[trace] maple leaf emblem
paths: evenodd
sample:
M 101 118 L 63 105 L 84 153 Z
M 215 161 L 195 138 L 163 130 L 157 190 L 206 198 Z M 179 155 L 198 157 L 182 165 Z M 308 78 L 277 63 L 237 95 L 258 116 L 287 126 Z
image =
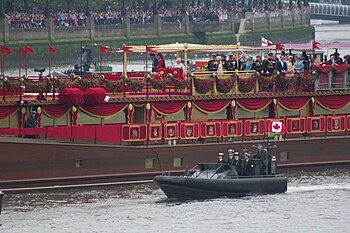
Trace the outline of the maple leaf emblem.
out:
M 276 124 L 273 125 L 273 129 L 276 130 L 278 130 L 282 127 L 280 125 L 276 123 Z

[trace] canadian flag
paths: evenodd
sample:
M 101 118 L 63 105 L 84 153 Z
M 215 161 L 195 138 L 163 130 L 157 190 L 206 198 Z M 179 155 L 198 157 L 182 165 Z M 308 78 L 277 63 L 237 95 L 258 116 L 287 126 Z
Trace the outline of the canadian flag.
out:
M 265 38 L 263 37 L 261 37 L 261 45 L 262 47 L 266 47 L 272 45 L 273 45 L 273 43 Z
M 283 122 L 279 121 L 269 121 L 268 124 L 268 132 L 277 133 L 275 134 L 284 133 L 285 131 L 285 126 Z

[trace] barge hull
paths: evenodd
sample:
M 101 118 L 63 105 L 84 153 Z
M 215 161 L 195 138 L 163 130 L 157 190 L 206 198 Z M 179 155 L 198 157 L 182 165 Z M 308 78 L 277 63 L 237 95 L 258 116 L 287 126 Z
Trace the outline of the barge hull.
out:
M 0 162 L 0 190 L 37 187 L 72 185 L 86 185 L 102 183 L 151 181 L 156 175 L 166 172 L 181 172 L 187 168 L 193 168 L 198 162 L 209 163 L 215 161 L 218 152 L 226 153 L 229 148 L 240 150 L 246 145 L 249 149 L 252 145 L 263 141 L 253 141 L 245 142 L 239 141 L 230 143 L 192 144 L 172 146 L 154 146 L 148 147 L 80 144 L 68 143 L 59 143 L 36 140 L 13 138 L 0 138 L 0 147 L 1 151 Z M 279 168 L 292 168 L 325 165 L 340 165 L 350 164 L 350 158 L 349 154 L 350 148 L 349 137 L 345 136 L 319 137 L 291 139 L 275 142 L 279 146 L 271 152 L 277 155 Z

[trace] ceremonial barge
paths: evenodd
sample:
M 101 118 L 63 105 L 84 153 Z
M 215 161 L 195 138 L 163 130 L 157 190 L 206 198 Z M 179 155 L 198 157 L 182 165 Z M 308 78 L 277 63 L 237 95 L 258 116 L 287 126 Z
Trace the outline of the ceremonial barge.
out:
M 208 71 L 202 62 L 197 62 L 192 72 L 187 66 L 188 57 L 196 53 L 233 53 L 238 58 L 241 51 L 256 53 L 265 50 L 276 51 L 282 49 L 299 53 L 305 50 L 311 52 L 315 49 L 312 45 L 272 45 L 267 48 L 241 47 L 237 45 L 223 45 L 213 46 L 185 44 L 171 44 L 155 46 L 125 46 L 122 52 L 124 58 L 123 71 L 107 73 L 102 72 L 73 74 L 63 77 L 50 75 L 35 77 L 22 76 L 14 77 L 2 75 L 0 81 L 1 104 L 0 111 L 0 190 L 9 192 L 25 190 L 152 181 L 156 175 L 166 172 L 183 172 L 186 168 L 195 166 L 198 162 L 213 163 L 218 152 L 226 153 L 229 148 L 240 150 L 255 143 L 277 144 L 276 153 L 279 168 L 291 168 L 303 166 L 340 165 L 348 164 L 350 147 L 348 133 L 350 129 L 350 117 L 349 64 L 322 65 L 314 63 L 307 74 L 275 72 L 261 73 L 250 70 Z M 160 68 L 156 72 L 144 71 L 128 71 L 127 54 L 141 52 L 147 56 L 151 53 L 171 53 L 184 59 L 184 68 Z M 324 49 L 350 47 L 342 43 L 322 45 Z M 26 127 L 28 115 L 34 115 L 35 128 Z M 273 130 L 268 130 L 272 124 L 278 127 Z M 102 52 L 109 48 L 102 47 Z

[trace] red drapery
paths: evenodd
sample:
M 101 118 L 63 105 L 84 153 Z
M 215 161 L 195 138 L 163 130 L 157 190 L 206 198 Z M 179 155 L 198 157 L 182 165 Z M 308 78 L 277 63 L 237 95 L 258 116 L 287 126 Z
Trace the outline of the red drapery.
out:
M 237 104 L 242 108 L 247 111 L 252 111 L 254 112 L 259 111 L 263 109 L 268 106 L 271 102 L 271 99 L 267 99 L 259 98 L 253 99 L 253 98 L 251 99 L 237 99 Z
M 279 98 L 279 105 L 285 109 L 288 110 L 298 110 L 304 107 L 309 102 L 310 98 L 308 97 L 291 97 L 287 98 Z
M 4 107 L 0 107 L 0 119 L 6 118 L 7 117 L 11 115 L 17 111 L 18 109 L 19 111 L 19 107 L 17 106 L 6 106 Z
M 116 142 L 121 142 L 121 125 L 103 125 L 101 126 L 96 126 L 96 139 L 97 141 Z
M 343 96 L 320 96 L 316 97 L 316 99 L 317 103 L 321 105 L 324 108 L 330 110 L 336 110 L 341 108 L 345 106 L 349 103 L 350 99 L 350 97 L 349 95 L 345 95 Z
M 82 91 L 78 88 L 65 88 L 59 92 L 59 98 L 62 103 L 69 106 L 80 106 L 83 101 L 83 95 Z
M 81 107 L 81 111 L 82 110 L 90 115 L 100 117 L 104 117 L 114 115 L 124 110 L 127 106 L 127 104 L 125 103 L 110 103 L 112 104 L 108 104 L 92 105 L 93 106 L 88 105 L 84 105 Z
M 104 100 L 106 96 L 106 92 L 103 88 L 97 87 L 99 88 L 87 88 L 87 89 L 83 91 L 83 97 L 85 105 L 96 105 L 104 103 Z
M 205 113 L 213 113 L 221 111 L 228 106 L 229 103 L 230 105 L 230 100 L 221 100 L 211 101 L 201 100 L 199 101 L 194 101 L 193 103 L 196 108 Z
M 159 113 L 163 115 L 167 115 L 176 113 L 182 110 L 186 106 L 186 102 L 185 101 L 182 101 L 178 102 L 153 102 L 152 105 L 153 109 Z
M 44 107 L 43 105 L 43 110 L 45 113 L 47 115 L 52 118 L 59 118 L 63 116 L 68 112 L 70 108 L 69 106 L 61 105 L 45 105 Z

